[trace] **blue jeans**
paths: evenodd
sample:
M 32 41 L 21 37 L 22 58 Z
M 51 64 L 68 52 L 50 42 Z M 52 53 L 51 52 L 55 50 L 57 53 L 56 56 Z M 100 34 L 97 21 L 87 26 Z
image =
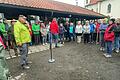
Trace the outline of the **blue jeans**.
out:
M 55 45 L 57 48 L 58 44 L 57 46 L 58 42 L 58 34 L 54 34 L 50 33 L 50 43 L 51 45 L 54 39 Z
M 94 33 L 92 31 L 90 34 L 90 42 L 93 42 L 93 37 Z
M 66 40 L 70 40 L 70 33 L 68 31 L 64 33 Z
M 73 38 L 73 41 L 75 41 L 75 34 L 74 33 L 70 33 L 70 42 Z
M 100 33 L 100 37 L 101 43 L 101 47 L 105 47 L 104 35 L 104 33 Z
M 107 41 L 105 42 L 106 46 L 106 53 L 110 55 L 112 54 L 112 41 Z
M 20 64 L 22 65 L 26 65 L 28 61 L 27 57 L 28 55 L 28 45 L 29 44 L 25 43 L 20 47 L 19 48 L 21 57 L 20 55 Z
M 61 44 L 62 43 L 64 42 L 64 34 L 59 34 Z
M 48 32 L 47 37 L 47 42 L 50 43 L 50 34 L 51 36 L 50 32 Z
M 47 43 L 47 36 L 43 36 L 42 39 L 43 44 L 46 43 Z
M 119 40 L 120 42 L 120 37 L 115 37 L 114 44 L 114 49 L 120 50 L 119 49 L 120 45 Z

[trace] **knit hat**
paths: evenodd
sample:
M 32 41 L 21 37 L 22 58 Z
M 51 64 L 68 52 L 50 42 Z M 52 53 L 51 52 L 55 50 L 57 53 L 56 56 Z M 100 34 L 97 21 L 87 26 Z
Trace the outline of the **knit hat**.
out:
M 12 22 L 16 22 L 15 18 L 14 20 L 13 18 L 11 21 L 12 24 Z
M 115 19 L 113 18 L 109 20 L 112 21 L 114 23 L 115 23 Z
M 25 19 L 26 19 L 28 18 L 23 15 L 19 15 L 19 17 L 21 17 Z

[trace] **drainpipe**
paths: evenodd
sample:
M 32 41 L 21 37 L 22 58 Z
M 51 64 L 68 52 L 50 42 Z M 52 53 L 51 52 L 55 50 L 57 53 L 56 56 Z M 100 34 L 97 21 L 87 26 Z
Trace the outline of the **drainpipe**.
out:
M 51 14 L 51 18 L 53 18 L 53 16 L 54 12 L 52 10 Z

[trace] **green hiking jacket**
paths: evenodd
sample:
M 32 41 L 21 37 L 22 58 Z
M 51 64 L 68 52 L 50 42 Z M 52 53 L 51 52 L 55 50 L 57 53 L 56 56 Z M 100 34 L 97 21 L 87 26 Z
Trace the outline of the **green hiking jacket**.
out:
M 32 27 L 33 34 L 40 34 L 40 25 L 38 24 L 33 24 Z
M 21 23 L 22 22 L 17 21 L 14 26 L 14 35 L 16 42 L 17 45 L 20 44 L 28 43 L 31 42 L 31 38 L 30 33 L 28 27 Z
M 7 31 L 5 29 L 5 24 L 4 23 L 0 23 L 0 31 L 1 31 L 3 35 L 7 35 Z

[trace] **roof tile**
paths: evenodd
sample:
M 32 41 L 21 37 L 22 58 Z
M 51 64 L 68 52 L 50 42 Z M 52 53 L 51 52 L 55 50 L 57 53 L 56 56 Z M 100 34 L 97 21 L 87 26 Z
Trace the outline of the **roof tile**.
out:
M 53 10 L 62 11 L 75 13 L 82 14 L 91 15 L 100 16 L 104 16 L 90 10 L 85 9 L 81 7 L 68 4 L 55 1 L 51 0 L 3 0 L 3 3 L 1 0 L 0 3 L 15 5 L 20 6 L 22 6 L 34 8 L 40 8 Z M 93 4 L 94 1 L 98 1 L 96 0 L 91 0 Z

